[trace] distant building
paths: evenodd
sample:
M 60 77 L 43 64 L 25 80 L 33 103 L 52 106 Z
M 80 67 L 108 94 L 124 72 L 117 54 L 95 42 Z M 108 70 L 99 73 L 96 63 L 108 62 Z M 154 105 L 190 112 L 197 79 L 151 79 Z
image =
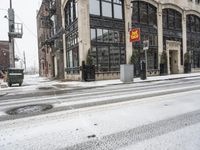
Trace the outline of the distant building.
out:
M 9 41 L 0 41 L 0 70 L 7 70 L 8 69 L 10 65 L 9 58 Z
M 38 44 L 39 64 L 39 72 L 41 76 L 53 77 L 61 79 L 65 78 L 64 77 L 64 72 L 63 55 L 63 51 L 62 32 L 63 32 L 62 28 L 61 7 L 61 0 L 43 0 L 39 12 L 38 10 L 37 19 L 38 39 Z
M 49 18 L 49 12 L 47 11 L 49 6 L 48 5 L 48 4 L 42 2 L 42 4 L 37 14 L 37 28 L 38 42 L 38 46 L 39 64 L 39 72 L 40 76 L 53 77 L 53 62 L 52 55 L 53 55 L 52 51 L 50 47 L 51 46 L 47 44 L 46 41 L 51 35 L 51 30 L 52 22 Z

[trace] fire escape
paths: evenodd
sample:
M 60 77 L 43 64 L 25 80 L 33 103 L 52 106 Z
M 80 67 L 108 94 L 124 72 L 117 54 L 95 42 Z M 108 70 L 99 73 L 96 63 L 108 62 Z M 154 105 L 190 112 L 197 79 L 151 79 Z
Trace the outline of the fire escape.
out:
M 51 30 L 51 34 L 49 38 L 47 40 L 46 38 L 45 44 L 47 44 L 53 46 L 54 50 L 57 49 L 61 50 L 63 49 L 62 46 L 63 48 L 62 40 L 62 36 L 64 32 L 64 28 L 63 30 L 61 21 L 59 23 L 59 19 L 61 20 L 61 13 L 59 16 L 58 12 L 61 11 L 56 9 L 62 9 L 59 7 L 57 7 L 57 4 L 59 0 L 44 0 L 44 3 L 49 6 L 47 7 L 46 7 L 48 12 L 48 16 L 46 16 L 46 20 L 48 25 L 50 25 Z

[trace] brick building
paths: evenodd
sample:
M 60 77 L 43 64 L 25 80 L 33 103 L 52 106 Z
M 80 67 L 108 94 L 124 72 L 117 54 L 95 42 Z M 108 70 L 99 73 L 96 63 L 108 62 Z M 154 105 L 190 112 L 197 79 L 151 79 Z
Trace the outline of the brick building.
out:
M 64 74 L 63 55 L 63 51 L 62 32 L 63 32 L 62 28 L 61 7 L 61 0 L 43 0 L 39 12 L 38 10 L 37 19 L 38 39 L 38 45 L 39 65 L 39 71 L 41 76 L 46 76 L 51 78 L 53 77 L 57 78 L 62 79 L 64 78 Z
M 10 65 L 9 60 L 9 42 L 7 41 L 0 41 L 0 70 L 7 70 L 8 69 Z

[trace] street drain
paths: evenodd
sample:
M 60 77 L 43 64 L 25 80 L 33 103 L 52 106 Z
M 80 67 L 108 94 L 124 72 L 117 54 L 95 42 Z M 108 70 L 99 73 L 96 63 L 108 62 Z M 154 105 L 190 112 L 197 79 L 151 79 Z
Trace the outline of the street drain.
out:
M 46 111 L 53 108 L 53 107 L 52 105 L 42 104 L 38 104 L 36 105 L 31 105 L 23 106 L 15 108 L 12 109 L 7 111 L 6 113 L 10 115 L 23 115 L 28 114 L 37 113 L 41 112 Z

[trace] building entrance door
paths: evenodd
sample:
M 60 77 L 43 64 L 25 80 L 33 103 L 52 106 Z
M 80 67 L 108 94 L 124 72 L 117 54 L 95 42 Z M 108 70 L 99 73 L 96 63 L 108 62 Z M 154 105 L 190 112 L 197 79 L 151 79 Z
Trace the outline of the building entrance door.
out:
M 168 73 L 169 74 L 176 74 L 180 73 L 181 67 L 181 52 L 180 54 L 181 50 L 181 43 L 176 41 L 168 41 L 167 39 L 166 44 L 167 59 Z
M 169 53 L 169 63 L 170 67 L 169 65 L 170 73 L 171 74 L 175 74 L 179 73 L 178 69 L 179 71 L 178 66 L 178 51 L 172 50 L 170 50 Z

